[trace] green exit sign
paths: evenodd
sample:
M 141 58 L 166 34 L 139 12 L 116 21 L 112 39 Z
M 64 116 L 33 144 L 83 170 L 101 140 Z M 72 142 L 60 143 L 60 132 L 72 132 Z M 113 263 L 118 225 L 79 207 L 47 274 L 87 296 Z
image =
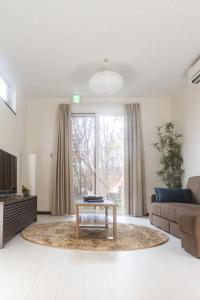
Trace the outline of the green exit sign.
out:
M 81 99 L 80 95 L 73 95 L 72 98 L 72 102 L 75 103 L 80 103 L 80 97 Z

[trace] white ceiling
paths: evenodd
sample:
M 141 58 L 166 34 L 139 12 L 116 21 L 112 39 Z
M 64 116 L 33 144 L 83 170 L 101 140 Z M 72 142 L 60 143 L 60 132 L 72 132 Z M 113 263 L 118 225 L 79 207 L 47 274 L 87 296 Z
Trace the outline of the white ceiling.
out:
M 117 70 L 125 77 L 125 85 L 123 91 L 117 96 L 158 96 L 169 95 L 178 87 L 186 81 L 186 69 L 200 56 L 200 0 L 68 0 L 5 0 L 0 0 L 0 72 L 4 73 L 9 79 L 12 73 L 29 96 L 52 97 L 65 97 L 77 92 L 86 98 L 94 96 L 88 89 L 88 78 L 92 73 L 101 69 L 101 63 L 105 57 L 109 59 L 111 69 Z

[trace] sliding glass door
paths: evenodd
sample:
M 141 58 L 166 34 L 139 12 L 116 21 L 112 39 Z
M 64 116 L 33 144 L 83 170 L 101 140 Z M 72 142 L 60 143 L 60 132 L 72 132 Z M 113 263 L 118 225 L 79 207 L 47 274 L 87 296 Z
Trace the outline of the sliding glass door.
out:
M 124 116 L 122 115 L 111 116 L 107 115 L 106 116 L 94 114 L 72 114 L 72 139 L 73 161 L 73 183 L 75 198 L 76 199 L 82 198 L 83 195 L 92 194 L 104 195 L 104 199 L 110 199 L 118 203 L 123 213 L 124 207 Z
M 106 198 L 111 199 L 117 202 L 122 205 L 124 197 L 124 120 L 123 116 L 99 116 L 99 151 L 98 164 L 99 168 L 98 177 L 100 179 L 98 183 L 98 192 Z
M 75 199 L 81 198 L 83 195 L 87 195 L 89 191 L 94 194 L 96 193 L 96 171 L 95 173 L 96 166 L 96 155 L 95 150 L 96 146 L 95 135 L 96 131 L 95 129 L 96 121 L 94 115 L 87 115 L 72 115 L 72 142 L 73 164 L 73 184 Z

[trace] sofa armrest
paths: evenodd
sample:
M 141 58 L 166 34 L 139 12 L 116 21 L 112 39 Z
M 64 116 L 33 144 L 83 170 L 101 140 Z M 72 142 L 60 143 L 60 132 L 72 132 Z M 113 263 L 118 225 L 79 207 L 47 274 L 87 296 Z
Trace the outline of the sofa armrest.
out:
M 153 194 L 151 196 L 151 203 L 156 202 L 156 196 L 157 195 Z

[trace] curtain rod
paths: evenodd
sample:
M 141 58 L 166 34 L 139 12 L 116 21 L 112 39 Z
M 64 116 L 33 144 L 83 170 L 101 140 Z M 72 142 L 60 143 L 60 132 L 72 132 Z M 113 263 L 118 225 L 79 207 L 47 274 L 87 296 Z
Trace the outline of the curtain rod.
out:
M 113 104 L 123 105 L 130 104 L 140 104 L 140 102 L 122 102 L 124 103 L 116 102 L 81 102 L 77 104 L 78 103 L 66 102 L 62 102 L 58 104 L 69 104 L 79 106 L 79 105 L 90 104 L 94 105 L 97 104 L 103 104 L 101 105 L 110 104 L 108 105 Z

